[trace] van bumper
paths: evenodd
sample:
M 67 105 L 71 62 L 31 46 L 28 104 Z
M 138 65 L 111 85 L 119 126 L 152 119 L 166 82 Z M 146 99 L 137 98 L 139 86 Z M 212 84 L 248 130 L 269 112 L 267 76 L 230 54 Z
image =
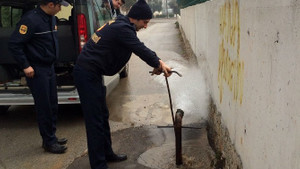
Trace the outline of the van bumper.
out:
M 0 96 L 0 105 L 34 105 L 34 101 L 32 95 L 30 94 L 19 94 L 5 93 L 1 93 Z M 76 89 L 71 91 L 65 92 L 58 92 L 58 104 L 79 104 L 80 102 L 78 94 Z
M 32 95 L 29 93 L 25 94 L 19 93 L 15 93 L 3 92 L 1 93 L 0 94 L 0 106 L 3 105 L 34 105 L 34 101 Z M 58 88 L 58 104 L 80 104 L 80 101 L 78 93 L 75 87 L 73 86 L 68 86 L 70 87 Z M 107 95 L 109 95 L 118 84 L 120 79 L 119 74 L 112 76 L 104 76 L 104 83 L 106 87 L 107 91 Z M 68 88 L 70 89 L 65 89 Z

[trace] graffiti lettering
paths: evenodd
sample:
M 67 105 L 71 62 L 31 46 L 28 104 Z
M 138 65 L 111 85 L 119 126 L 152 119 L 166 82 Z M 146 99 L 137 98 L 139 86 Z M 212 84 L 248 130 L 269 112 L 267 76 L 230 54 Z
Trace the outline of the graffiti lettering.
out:
M 224 86 L 226 83 L 230 90 L 233 94 L 233 99 L 241 104 L 242 104 L 243 96 L 244 71 L 244 62 L 240 58 L 240 22 L 239 7 L 238 0 L 226 0 L 224 5 L 220 9 L 220 31 L 219 29 L 221 40 L 219 46 L 219 60 L 218 79 L 218 83 L 220 95 L 220 103 L 222 103 L 223 96 L 224 90 Z

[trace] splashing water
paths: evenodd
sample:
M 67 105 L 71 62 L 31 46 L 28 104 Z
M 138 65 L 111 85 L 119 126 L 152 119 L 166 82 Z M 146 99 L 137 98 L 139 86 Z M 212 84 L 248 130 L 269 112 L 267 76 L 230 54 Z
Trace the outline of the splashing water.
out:
M 183 123 L 190 124 L 188 123 L 193 123 L 201 121 L 205 121 L 207 119 L 209 102 L 209 93 L 206 87 L 204 78 L 200 69 L 196 67 L 191 67 L 185 66 L 175 61 L 170 61 L 166 64 L 172 66 L 174 70 L 182 74 L 184 76 L 180 77 L 174 73 L 168 79 L 171 95 L 173 103 L 173 110 L 175 114 L 177 109 L 183 109 L 184 113 Z M 167 87 L 166 84 L 165 77 L 161 75 L 153 78 L 157 81 Z

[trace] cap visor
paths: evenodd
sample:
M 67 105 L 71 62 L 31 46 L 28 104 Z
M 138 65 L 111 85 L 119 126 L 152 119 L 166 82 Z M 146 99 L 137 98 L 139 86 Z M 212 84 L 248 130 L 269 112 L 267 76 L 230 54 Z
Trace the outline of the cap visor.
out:
M 69 6 L 69 3 L 63 0 L 64 1 L 60 2 L 61 5 L 66 7 Z

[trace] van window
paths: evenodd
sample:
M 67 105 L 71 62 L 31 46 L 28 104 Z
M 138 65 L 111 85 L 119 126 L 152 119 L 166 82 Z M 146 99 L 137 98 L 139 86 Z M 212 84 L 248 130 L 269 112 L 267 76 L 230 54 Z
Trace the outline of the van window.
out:
M 23 9 L 11 7 L 12 6 L 0 6 L 0 27 L 4 28 L 8 28 L 15 27 L 15 26 L 19 21 L 21 18 L 23 11 Z
M 73 6 L 70 5 L 66 7 L 65 6 L 61 6 L 61 11 L 56 14 L 56 16 L 60 22 L 61 21 L 70 20 L 71 18 L 71 13 Z
M 107 22 L 112 19 L 111 14 L 111 8 L 108 0 L 92 0 L 92 4 L 93 11 L 96 21 L 97 28 L 101 27 L 103 25 Z

